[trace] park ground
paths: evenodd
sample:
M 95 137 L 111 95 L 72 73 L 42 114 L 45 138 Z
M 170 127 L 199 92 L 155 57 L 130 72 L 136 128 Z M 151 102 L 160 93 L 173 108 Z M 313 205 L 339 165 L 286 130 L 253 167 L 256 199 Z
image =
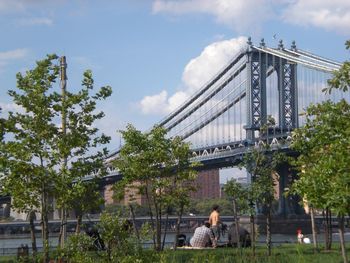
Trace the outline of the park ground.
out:
M 269 258 L 267 255 L 265 246 L 259 245 L 256 249 L 256 254 L 254 258 L 251 248 L 240 249 L 232 248 L 204 249 L 206 250 L 176 250 L 178 251 L 168 250 L 161 252 L 157 257 L 151 256 L 156 252 L 149 250 L 144 256 L 144 261 L 136 261 L 139 262 L 151 262 L 174 263 L 180 262 L 200 263 L 205 262 L 212 263 L 233 263 L 237 262 L 242 263 L 254 262 L 259 263 L 286 263 L 299 262 L 308 263 L 312 262 L 319 263 L 330 263 L 343 262 L 338 244 L 333 245 L 332 251 L 325 251 L 321 246 L 319 251 L 315 253 L 312 245 L 286 244 L 273 247 L 272 254 Z M 24 259 L 17 260 L 16 256 L 2 256 L 0 259 L 0 263 L 25 262 L 32 262 Z M 96 263 L 103 262 L 96 254 Z M 347 252 L 350 253 L 350 246 L 347 246 Z

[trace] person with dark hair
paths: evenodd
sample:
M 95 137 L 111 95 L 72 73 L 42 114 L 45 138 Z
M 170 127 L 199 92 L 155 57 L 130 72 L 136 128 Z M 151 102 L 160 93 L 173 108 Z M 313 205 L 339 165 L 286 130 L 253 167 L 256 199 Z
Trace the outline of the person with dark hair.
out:
M 205 222 L 202 226 L 196 228 L 193 236 L 190 241 L 191 246 L 196 248 L 200 248 L 209 247 L 211 244 L 214 248 L 215 247 L 214 236 L 210 228 L 210 226 L 209 222 Z
M 209 217 L 209 219 L 210 227 L 214 235 L 214 241 L 216 247 L 218 241 L 220 238 L 220 227 L 219 225 L 221 224 L 219 211 L 219 207 L 218 205 L 214 205 L 212 208 L 212 211 Z
M 250 247 L 251 245 L 251 240 L 249 232 L 243 227 L 241 226 L 239 226 L 238 231 L 239 240 L 241 247 Z M 228 245 L 232 247 L 237 247 L 238 245 L 238 239 L 235 226 L 235 223 L 233 223 L 230 227 L 228 231 Z

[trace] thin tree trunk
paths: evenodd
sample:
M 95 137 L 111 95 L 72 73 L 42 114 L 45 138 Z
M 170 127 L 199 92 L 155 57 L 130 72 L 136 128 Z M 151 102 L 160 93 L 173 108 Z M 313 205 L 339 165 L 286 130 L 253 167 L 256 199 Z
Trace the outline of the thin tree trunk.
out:
M 267 209 L 266 222 L 266 241 L 268 253 L 268 256 L 271 256 L 271 209 L 270 205 Z
M 338 217 L 339 226 L 338 231 L 339 231 L 340 241 L 341 249 L 343 260 L 344 263 L 348 263 L 347 255 L 346 250 L 344 235 L 344 217 L 343 215 Z
M 328 241 L 329 237 L 328 232 L 329 231 L 328 222 L 328 217 L 327 210 L 323 210 L 322 212 L 324 224 L 324 239 L 325 245 L 324 249 L 326 250 L 328 249 L 329 239 Z
M 235 229 L 237 240 L 237 248 L 240 248 L 241 247 L 239 231 L 239 220 L 237 214 L 237 210 L 236 199 L 233 199 L 233 208 L 235 224 Z
M 162 250 L 164 250 L 165 242 L 167 232 L 167 228 L 169 216 L 168 210 L 169 212 L 169 208 L 167 208 L 167 211 L 165 225 L 163 238 L 162 245 Z
M 152 236 L 154 248 L 156 245 L 155 228 L 155 226 L 153 214 L 152 210 L 151 203 L 148 191 L 148 183 L 146 180 L 146 187 L 145 192 L 147 200 L 147 202 L 149 210 L 150 217 L 152 230 Z
M 317 236 L 315 222 L 314 209 L 311 205 L 310 209 L 310 213 L 312 229 L 313 242 L 314 250 L 315 253 L 318 252 Z
M 178 215 L 176 225 L 176 231 L 174 243 L 174 250 L 178 249 L 177 248 L 178 242 L 178 238 L 180 234 L 180 226 L 183 213 L 184 206 L 182 205 L 180 209 L 180 213 L 178 213 Z
M 134 230 L 138 243 L 139 245 L 140 243 L 140 238 L 136 222 L 134 209 L 132 204 L 130 203 L 129 202 L 130 217 L 131 215 Z
M 48 221 L 47 194 L 45 190 L 44 189 L 42 196 L 42 206 L 41 217 L 42 229 L 42 233 L 43 251 L 44 249 L 43 258 L 43 262 L 46 263 L 49 261 L 49 238 L 48 225 Z
M 61 208 L 60 211 L 61 222 L 60 225 L 60 229 L 58 241 L 58 246 L 59 248 L 63 248 L 64 246 L 65 233 L 66 225 L 66 219 L 67 221 L 66 214 L 66 210 L 63 208 Z
M 252 249 L 253 257 L 255 257 L 255 220 L 254 215 L 250 215 L 250 222 L 251 232 Z
M 155 225 L 156 229 L 156 238 L 155 249 L 156 251 L 160 251 L 161 247 L 161 214 L 160 209 L 162 208 L 158 206 L 157 198 L 154 194 L 153 196 L 153 200 L 155 211 L 156 216 L 155 220 L 156 226 Z
M 332 244 L 332 219 L 331 212 L 329 208 L 326 208 L 325 215 L 326 222 L 325 229 L 325 250 L 331 250 Z
M 330 209 L 328 207 L 329 215 L 329 232 L 328 230 L 329 238 L 329 246 L 328 250 L 331 250 L 332 248 L 332 234 L 333 230 L 332 221 L 332 213 Z
M 81 230 L 82 219 L 82 215 L 80 212 L 77 216 L 77 223 L 75 232 L 76 234 L 80 234 Z
M 37 252 L 36 240 L 35 229 L 34 221 L 35 217 L 35 213 L 32 209 L 29 213 L 30 229 L 31 238 L 32 246 L 32 251 L 33 261 L 35 261 L 35 259 Z

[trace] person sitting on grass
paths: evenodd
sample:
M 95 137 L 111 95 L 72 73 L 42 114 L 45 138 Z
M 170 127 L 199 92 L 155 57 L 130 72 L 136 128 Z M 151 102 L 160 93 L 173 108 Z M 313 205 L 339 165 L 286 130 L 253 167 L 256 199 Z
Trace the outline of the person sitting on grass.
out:
M 238 230 L 238 236 L 240 237 L 237 237 L 236 227 L 234 222 L 230 227 L 228 231 L 228 246 L 233 247 L 237 247 L 238 245 L 238 239 L 241 247 L 250 247 L 251 245 L 251 240 L 249 232 L 243 227 L 239 225 Z
M 191 246 L 195 248 L 203 248 L 212 246 L 215 247 L 215 239 L 212 231 L 211 231 L 209 222 L 205 222 L 204 225 L 201 226 L 196 228 L 193 236 L 190 241 Z

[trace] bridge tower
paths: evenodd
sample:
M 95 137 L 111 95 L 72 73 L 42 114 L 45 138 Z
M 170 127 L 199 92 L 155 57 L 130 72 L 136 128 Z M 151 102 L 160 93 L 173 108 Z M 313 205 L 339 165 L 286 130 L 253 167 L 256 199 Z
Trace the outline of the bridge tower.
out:
M 247 135 L 247 139 L 252 143 L 254 143 L 258 137 L 257 131 L 259 131 L 262 126 L 267 123 L 267 94 L 266 81 L 268 76 L 275 72 L 277 73 L 278 83 L 279 105 L 279 125 L 278 130 L 282 133 L 298 127 L 297 83 L 297 64 L 293 62 L 290 62 L 283 58 L 274 56 L 270 54 L 254 49 L 250 37 L 248 40 L 248 46 L 246 54 L 247 81 L 246 95 L 247 93 L 247 123 L 245 127 Z M 265 46 L 264 39 L 261 39 L 260 48 L 264 50 Z M 284 49 L 282 39 L 279 43 L 278 49 L 280 50 Z M 292 50 L 296 48 L 295 43 L 293 41 Z

